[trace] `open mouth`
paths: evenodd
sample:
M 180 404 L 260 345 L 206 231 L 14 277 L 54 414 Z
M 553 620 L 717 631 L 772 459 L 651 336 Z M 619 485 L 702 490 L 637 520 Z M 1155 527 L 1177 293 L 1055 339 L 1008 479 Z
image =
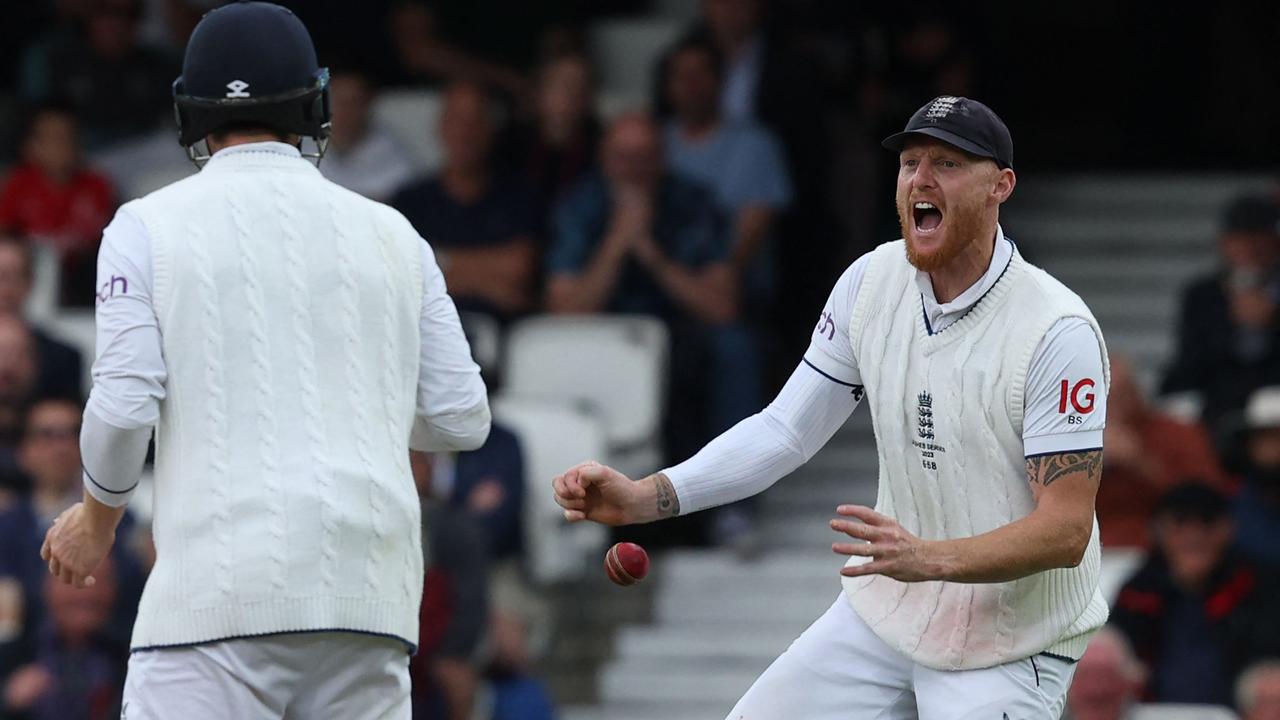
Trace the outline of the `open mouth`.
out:
M 912 210 L 915 227 L 919 233 L 926 234 L 933 232 L 941 225 L 943 218 L 943 212 L 931 202 L 920 201 L 915 203 Z

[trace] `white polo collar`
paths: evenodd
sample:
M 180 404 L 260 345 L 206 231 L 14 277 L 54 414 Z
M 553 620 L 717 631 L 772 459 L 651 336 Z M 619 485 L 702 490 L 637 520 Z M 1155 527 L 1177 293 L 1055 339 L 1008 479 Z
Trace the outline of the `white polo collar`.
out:
M 985 273 L 971 286 L 950 302 L 941 304 L 937 302 L 930 277 L 927 272 L 917 270 L 915 280 L 922 297 L 925 312 L 931 331 L 935 333 L 959 319 L 981 299 L 995 284 L 1011 261 L 1014 250 L 1013 243 L 1005 237 L 998 223 L 997 228 L 993 256 Z

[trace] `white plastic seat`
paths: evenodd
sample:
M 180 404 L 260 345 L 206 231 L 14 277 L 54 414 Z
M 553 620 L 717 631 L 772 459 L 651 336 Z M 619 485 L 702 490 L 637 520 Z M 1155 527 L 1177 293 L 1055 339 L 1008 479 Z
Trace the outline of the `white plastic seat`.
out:
M 540 584 L 579 578 L 602 550 L 607 538 L 607 529 L 594 523 L 568 524 L 553 496 L 552 478 L 580 461 L 601 457 L 605 449 L 604 433 L 599 418 L 582 408 L 569 404 L 499 396 L 491 401 L 495 420 L 511 429 L 520 440 L 525 461 L 526 499 L 524 511 L 526 554 L 532 575 Z
M 442 162 L 442 152 L 438 138 L 437 129 L 442 100 L 440 93 L 434 91 L 414 90 L 391 90 L 380 93 L 373 105 L 373 121 L 393 134 L 414 156 L 415 163 L 425 171 L 431 171 L 439 168 Z
M 1099 579 L 1099 588 L 1103 596 L 1109 604 L 1113 604 L 1125 582 L 1141 567 L 1146 558 L 1146 552 L 1140 548 L 1104 548 L 1102 552 Z
M 654 472 L 662 458 L 660 437 L 669 343 L 666 327 L 657 319 L 638 316 L 546 316 L 525 320 L 509 329 L 504 370 L 504 393 L 509 397 L 581 403 L 599 414 L 603 421 L 609 451 L 607 461 L 632 476 Z
M 63 310 L 43 325 L 53 337 L 65 342 L 80 351 L 82 359 L 83 387 L 87 390 L 92 385 L 91 372 L 92 364 L 95 358 L 96 336 L 96 324 L 93 310 Z
M 56 317 L 61 277 L 61 267 L 56 253 L 50 247 L 38 242 L 33 242 L 30 246 L 32 251 L 33 269 L 33 281 L 32 290 L 27 300 L 25 309 L 27 317 L 32 321 L 42 325 Z
M 1129 716 L 1129 720 L 1237 720 L 1238 716 L 1231 710 L 1225 707 L 1213 705 L 1158 703 L 1140 705 L 1134 708 Z
M 647 104 L 653 78 L 652 73 L 663 53 L 677 41 L 684 26 L 679 20 L 657 18 L 643 19 L 626 18 L 604 20 L 593 24 L 588 31 L 588 48 L 603 91 L 626 98 L 631 106 L 643 106 Z

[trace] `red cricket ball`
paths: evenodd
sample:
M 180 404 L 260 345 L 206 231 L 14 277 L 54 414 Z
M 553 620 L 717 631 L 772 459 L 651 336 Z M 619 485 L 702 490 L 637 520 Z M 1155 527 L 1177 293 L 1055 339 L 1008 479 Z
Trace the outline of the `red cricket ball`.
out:
M 605 557 L 604 566 L 609 579 L 616 584 L 623 586 L 629 586 L 640 582 L 647 575 L 649 568 L 649 559 L 645 550 L 637 544 L 626 542 L 616 544 L 610 548 Z

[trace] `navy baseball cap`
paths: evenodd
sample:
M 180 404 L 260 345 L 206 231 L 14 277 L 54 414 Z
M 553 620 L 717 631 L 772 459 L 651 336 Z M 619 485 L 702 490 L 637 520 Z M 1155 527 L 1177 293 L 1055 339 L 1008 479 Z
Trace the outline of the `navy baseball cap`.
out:
M 988 107 L 982 103 L 968 98 L 953 96 L 940 96 L 929 102 L 913 114 L 903 131 L 889 136 L 882 141 L 882 147 L 900 152 L 911 135 L 923 135 L 937 139 L 972 154 L 994 160 L 1000 168 L 1012 168 L 1013 148 L 1011 136 L 1005 123 Z

